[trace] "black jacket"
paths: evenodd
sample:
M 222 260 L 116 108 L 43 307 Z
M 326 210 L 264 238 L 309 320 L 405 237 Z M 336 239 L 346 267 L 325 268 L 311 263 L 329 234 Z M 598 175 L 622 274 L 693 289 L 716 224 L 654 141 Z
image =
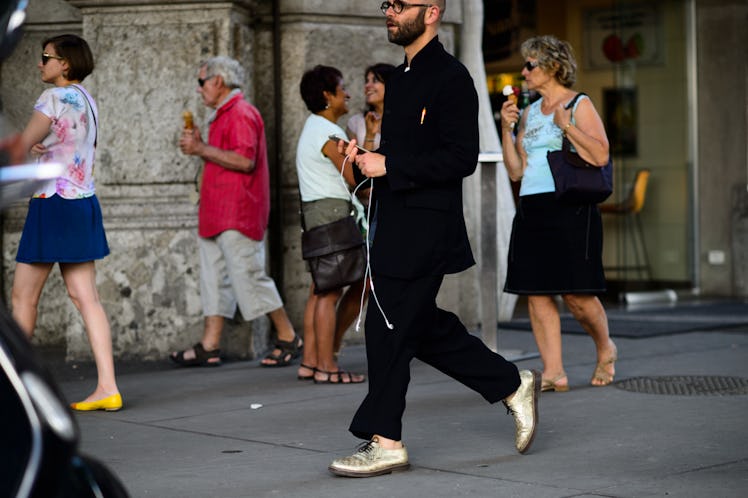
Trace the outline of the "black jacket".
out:
M 387 175 L 374 180 L 377 223 L 372 251 L 372 270 L 375 277 L 379 274 L 397 278 L 414 278 L 460 272 L 474 264 L 463 215 L 462 180 L 473 173 L 477 164 L 479 149 L 478 120 L 478 101 L 472 78 L 461 63 L 445 51 L 437 36 L 416 55 L 407 71 L 406 64 L 399 66 L 389 79 L 386 86 L 380 148 L 376 151 L 386 156 Z

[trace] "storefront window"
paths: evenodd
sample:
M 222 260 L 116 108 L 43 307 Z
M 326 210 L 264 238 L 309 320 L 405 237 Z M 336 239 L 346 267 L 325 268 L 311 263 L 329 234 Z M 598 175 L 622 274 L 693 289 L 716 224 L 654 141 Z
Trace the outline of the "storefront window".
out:
M 590 95 L 606 126 L 615 169 L 615 192 L 607 204 L 619 203 L 618 209 L 604 209 L 604 261 L 609 282 L 614 291 L 687 287 L 692 283 L 689 239 L 691 227 L 691 183 L 688 141 L 688 106 L 686 59 L 686 2 L 675 0 L 660 2 L 609 1 L 485 0 L 484 51 L 488 86 L 498 126 L 498 111 L 506 98 L 501 91 L 509 84 L 515 93 L 522 97 L 521 58 L 518 48 L 524 40 L 537 34 L 553 34 L 570 42 L 575 49 L 578 65 L 578 78 L 574 88 Z M 642 177 L 642 172 L 648 172 L 646 188 L 639 190 L 639 201 L 630 212 L 621 212 L 630 195 L 634 180 Z

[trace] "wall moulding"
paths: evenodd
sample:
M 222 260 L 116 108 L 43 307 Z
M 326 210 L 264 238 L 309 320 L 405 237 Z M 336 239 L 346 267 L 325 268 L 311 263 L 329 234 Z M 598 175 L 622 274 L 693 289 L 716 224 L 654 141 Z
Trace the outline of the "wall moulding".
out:
M 65 0 L 70 4 L 81 9 L 98 8 L 131 7 L 151 7 L 172 9 L 184 6 L 188 8 L 193 9 L 197 7 L 202 8 L 224 8 L 232 6 L 241 7 L 248 9 L 252 8 L 258 4 L 258 0 L 241 0 L 219 1 L 191 0 Z

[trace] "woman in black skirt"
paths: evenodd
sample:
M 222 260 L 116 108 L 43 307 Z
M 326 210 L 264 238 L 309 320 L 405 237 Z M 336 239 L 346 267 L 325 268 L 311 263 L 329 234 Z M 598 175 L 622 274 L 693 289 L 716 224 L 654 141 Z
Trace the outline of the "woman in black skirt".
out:
M 61 163 L 64 167 L 62 176 L 43 185 L 31 199 L 17 254 L 12 293 L 13 316 L 23 330 L 31 337 L 36 323 L 38 302 L 45 283 L 54 265 L 58 264 L 70 298 L 82 316 L 97 366 L 98 380 L 96 389 L 85 400 L 71 405 L 75 410 L 119 410 L 122 406 L 122 399 L 115 380 L 110 326 L 96 288 L 94 261 L 109 254 L 100 207 L 95 193 L 93 177 L 95 148 L 97 140 L 97 110 L 95 102 L 79 83 L 94 70 L 93 56 L 86 41 L 76 35 L 59 35 L 42 42 L 43 51 L 38 66 L 42 81 L 53 86 L 43 92 L 35 104 L 32 116 L 22 134 L 22 145 L 41 161 Z
M 602 121 L 589 97 L 581 96 L 571 110 L 564 107 L 578 94 L 571 89 L 576 77 L 576 63 L 571 45 L 552 36 L 538 36 L 524 42 L 520 50 L 525 61 L 522 72 L 529 89 L 538 92 L 542 97 L 520 113 L 515 103 L 509 100 L 502 106 L 501 117 L 503 158 L 510 177 L 514 182 L 521 179 L 520 198 L 513 224 L 509 253 L 508 272 L 504 291 L 527 296 L 531 324 L 543 363 L 542 390 L 567 391 L 569 387 L 568 379 L 563 367 L 559 313 L 553 295 L 561 295 L 567 307 L 595 342 L 597 351 L 597 365 L 591 380 L 593 386 L 609 385 L 614 377 L 617 348 L 609 336 L 607 316 L 597 294 L 604 292 L 605 284 L 602 262 L 602 227 L 599 210 L 595 204 L 569 205 L 555 200 L 555 186 L 546 155 L 548 151 L 560 150 L 564 135 L 580 155 L 589 163 L 602 166 L 608 163 L 609 145 Z M 517 130 L 516 141 L 513 133 L 515 126 Z

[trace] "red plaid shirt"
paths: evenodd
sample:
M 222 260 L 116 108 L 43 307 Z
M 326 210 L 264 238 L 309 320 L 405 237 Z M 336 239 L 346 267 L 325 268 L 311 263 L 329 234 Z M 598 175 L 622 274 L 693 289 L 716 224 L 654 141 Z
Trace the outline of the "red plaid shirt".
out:
M 268 223 L 269 211 L 269 176 L 266 143 L 263 120 L 257 108 L 245 101 L 243 96 L 240 92 L 217 109 L 216 115 L 209 129 L 208 144 L 221 149 L 234 151 L 254 161 L 254 168 L 251 173 L 247 173 L 230 170 L 209 161 L 205 163 L 199 203 L 199 236 L 206 238 L 214 237 L 226 230 L 234 229 L 254 240 L 261 241 Z

